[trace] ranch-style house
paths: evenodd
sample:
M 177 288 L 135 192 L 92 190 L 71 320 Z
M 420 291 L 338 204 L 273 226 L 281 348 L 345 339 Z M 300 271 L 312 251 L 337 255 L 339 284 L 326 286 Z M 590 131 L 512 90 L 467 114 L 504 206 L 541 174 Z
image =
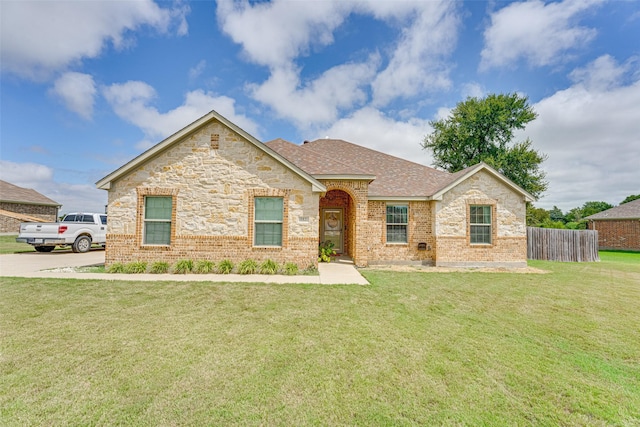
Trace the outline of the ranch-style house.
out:
M 164 140 L 97 182 L 97 187 L 108 191 L 109 233 L 107 237 L 106 263 L 140 261 L 174 261 L 183 259 L 239 262 L 246 259 L 294 262 L 301 268 L 317 264 L 319 242 L 332 241 L 338 253 L 352 258 L 356 266 L 387 263 L 411 263 L 441 266 L 526 266 L 526 202 L 534 200 L 532 196 L 486 164 L 481 163 L 453 174 L 405 160 L 338 139 L 320 139 L 298 145 L 279 139 L 264 144 L 213 110 Z

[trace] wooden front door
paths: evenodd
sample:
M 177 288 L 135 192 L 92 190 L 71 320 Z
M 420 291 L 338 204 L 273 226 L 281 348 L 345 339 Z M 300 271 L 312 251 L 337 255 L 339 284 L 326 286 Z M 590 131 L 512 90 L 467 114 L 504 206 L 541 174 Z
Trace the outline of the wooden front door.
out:
M 334 250 L 339 254 L 343 252 L 343 235 L 344 231 L 343 214 L 343 210 L 340 208 L 326 208 L 322 210 L 321 238 L 322 242 L 329 241 L 334 242 Z

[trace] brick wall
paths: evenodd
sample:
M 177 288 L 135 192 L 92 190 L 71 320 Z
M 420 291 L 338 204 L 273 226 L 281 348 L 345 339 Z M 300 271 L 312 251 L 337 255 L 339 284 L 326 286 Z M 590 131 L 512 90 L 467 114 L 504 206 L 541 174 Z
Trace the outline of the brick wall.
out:
M 21 214 L 24 214 L 42 219 L 48 222 L 53 222 L 57 221 L 57 216 L 58 210 L 56 206 L 48 206 L 29 204 L 12 203 L 0 202 L 0 209 Z M 0 215 L 0 233 L 19 233 L 19 224 L 24 221 L 2 215 Z
M 523 237 L 499 237 L 495 238 L 491 245 L 470 245 L 467 237 L 438 237 L 436 263 L 437 266 L 482 267 L 526 267 L 527 263 L 526 235 Z
M 434 260 L 436 243 L 433 231 L 433 207 L 435 202 L 412 201 L 407 203 L 408 207 L 407 243 L 386 243 L 386 207 L 387 203 L 396 204 L 404 204 L 399 202 L 371 201 L 368 204 L 368 218 L 371 228 L 368 242 L 369 264 L 400 263 L 408 263 L 413 262 L 425 264 L 432 264 Z M 418 250 L 418 243 L 426 243 L 426 250 Z
M 600 249 L 609 249 L 632 250 L 640 251 L 640 220 L 636 219 L 628 220 L 611 220 L 589 221 L 587 228 L 598 231 L 598 243 Z
M 177 235 L 170 246 L 163 247 L 139 246 L 135 234 L 108 234 L 105 261 L 107 266 L 117 262 L 126 263 L 136 261 L 150 262 L 163 261 L 170 263 L 185 259 L 194 261 L 207 260 L 218 262 L 225 260 L 230 260 L 236 265 L 246 259 L 252 259 L 260 262 L 270 259 L 282 264 L 286 262 L 294 262 L 301 269 L 317 265 L 317 238 L 289 238 L 287 246 L 280 248 L 264 248 L 252 247 L 251 240 L 245 236 L 185 236 Z

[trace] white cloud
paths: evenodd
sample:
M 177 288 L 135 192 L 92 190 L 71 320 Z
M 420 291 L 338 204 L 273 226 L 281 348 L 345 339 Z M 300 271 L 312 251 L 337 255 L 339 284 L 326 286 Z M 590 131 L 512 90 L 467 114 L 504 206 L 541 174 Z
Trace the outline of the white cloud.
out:
M 251 5 L 247 2 L 236 2 L 232 0 L 218 1 L 217 14 L 220 27 L 237 43 L 242 45 L 245 55 L 249 60 L 258 64 L 272 67 L 287 66 L 294 58 L 307 53 L 312 46 L 325 46 L 333 42 L 333 30 L 340 25 L 348 14 L 348 9 L 353 6 L 348 2 L 320 1 L 316 2 L 288 1 L 277 0 L 267 3 L 260 3 Z
M 459 21 L 456 12 L 456 2 L 440 2 L 430 1 L 417 3 L 414 21 L 405 27 L 394 51 L 387 67 L 376 78 L 372 86 L 374 94 L 374 105 L 385 105 L 397 97 L 412 97 L 421 92 L 445 89 L 450 87 L 448 58 L 456 44 Z
M 317 134 L 317 138 L 331 137 L 344 140 L 411 161 L 427 165 L 431 164 L 432 158 L 428 152 L 422 148 L 421 144 L 425 135 L 432 131 L 428 121 L 414 118 L 407 121 L 397 121 L 387 116 L 383 112 L 371 107 L 365 107 L 351 115 L 338 121 L 333 125 Z
M 637 194 L 640 187 L 640 152 L 639 148 L 640 122 L 638 118 L 638 106 L 640 102 L 640 79 L 628 65 L 618 66 L 609 56 L 603 56 L 585 67 L 574 71 L 571 75 L 575 80 L 574 85 L 538 102 L 533 106 L 540 116 L 526 128 L 526 135 L 530 136 L 536 148 L 549 155 L 549 159 L 543 164 L 551 187 L 537 205 L 547 208 L 556 205 L 565 211 L 591 200 L 601 200 L 616 204 L 630 194 Z M 627 85 L 623 78 L 634 75 L 635 80 Z
M 485 46 L 481 53 L 480 69 L 514 65 L 519 59 L 524 59 L 532 66 L 543 66 L 564 61 L 562 56 L 572 49 L 584 46 L 596 36 L 596 30 L 575 24 L 581 13 L 601 3 L 604 0 L 567 0 L 545 4 L 545 2 L 538 0 L 512 3 L 491 15 L 491 23 L 484 32 Z
M 168 33 L 174 29 L 179 35 L 186 34 L 187 28 L 185 16 L 189 9 L 181 5 L 172 9 L 161 8 L 151 0 L 135 1 L 3 1 L 0 28 L 1 48 L 0 52 L 3 71 L 14 73 L 23 77 L 39 79 L 46 78 L 52 71 L 62 69 L 85 58 L 93 58 L 99 55 L 109 40 L 117 49 L 125 46 L 131 31 L 137 30 L 142 26 L 147 25 L 162 33 Z
M 301 88 L 300 78 L 297 70 L 281 68 L 274 70 L 268 80 L 261 85 L 251 86 L 254 98 L 271 106 L 281 117 L 290 118 L 296 121 L 299 127 L 305 128 L 314 123 L 327 123 L 336 119 L 340 109 L 348 109 L 359 103 L 364 103 L 367 99 L 367 95 L 362 87 L 374 77 L 377 59 L 373 57 L 366 63 L 340 65 L 327 70 L 320 77 Z
M 93 185 L 87 184 L 74 184 L 56 181 L 54 177 L 54 170 L 46 165 L 31 163 L 18 163 L 0 160 L 0 179 L 21 187 L 33 189 L 62 205 L 60 213 L 80 211 L 104 212 L 104 207 L 107 202 L 107 191 L 99 190 Z
M 137 81 L 131 81 L 121 84 L 114 84 L 103 89 L 104 95 L 116 114 L 122 119 L 140 128 L 145 133 L 145 140 L 138 144 L 138 148 L 147 148 L 186 126 L 213 109 L 251 134 L 257 137 L 258 126 L 250 119 L 235 112 L 235 101 L 231 98 L 224 96 L 217 97 L 201 90 L 192 91 L 187 93 L 183 104 L 165 113 L 160 112 L 150 104 L 156 96 L 156 90 L 145 82 Z
M 76 113 L 85 119 L 90 120 L 93 114 L 94 102 L 97 91 L 92 75 L 75 72 L 67 72 L 55 81 L 54 85 L 50 92 L 61 100 L 69 110 Z
M 573 70 L 569 75 L 570 78 L 574 83 L 581 84 L 590 89 L 604 91 L 610 88 L 614 88 L 620 85 L 622 79 L 629 69 L 631 63 L 621 66 L 618 65 L 614 58 L 609 55 L 603 55 L 591 63 L 584 67 Z
M 201 60 L 196 66 L 190 69 L 188 74 L 190 79 L 195 79 L 199 77 L 204 71 L 207 65 L 206 60 Z
M 485 96 L 486 92 L 485 88 L 480 84 L 475 82 L 472 82 L 461 85 L 460 93 L 463 99 L 470 97 L 481 98 Z
M 295 2 L 280 0 L 264 3 L 235 2 L 228 0 L 218 2 L 217 16 L 220 26 L 234 41 L 242 46 L 244 55 L 249 61 L 269 67 L 270 76 L 264 83 L 249 85 L 255 99 L 273 108 L 279 116 L 295 120 L 303 129 L 335 119 L 338 112 L 371 102 L 377 106 L 385 105 L 399 97 L 413 97 L 424 91 L 442 90 L 450 87 L 449 66 L 446 61 L 456 43 L 458 23 L 457 4 L 447 1 L 414 1 L 392 2 L 369 1 L 347 2 Z M 303 68 L 296 65 L 296 59 L 334 43 L 334 31 L 345 22 L 351 14 L 369 15 L 398 31 L 398 40 L 390 40 L 388 46 L 376 46 L 369 53 L 369 59 L 364 63 L 356 61 L 321 70 L 318 76 L 307 80 L 302 77 Z M 376 75 L 383 62 L 386 68 Z

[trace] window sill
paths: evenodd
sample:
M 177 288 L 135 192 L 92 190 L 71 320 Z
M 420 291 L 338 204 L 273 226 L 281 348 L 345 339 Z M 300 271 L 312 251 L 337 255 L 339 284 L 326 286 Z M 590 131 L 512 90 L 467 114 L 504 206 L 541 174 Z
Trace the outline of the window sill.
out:
M 171 245 L 164 245 L 158 244 L 154 245 L 150 244 L 142 244 L 141 246 L 140 244 L 140 249 L 145 250 L 150 250 L 159 249 L 166 250 L 171 249 Z

